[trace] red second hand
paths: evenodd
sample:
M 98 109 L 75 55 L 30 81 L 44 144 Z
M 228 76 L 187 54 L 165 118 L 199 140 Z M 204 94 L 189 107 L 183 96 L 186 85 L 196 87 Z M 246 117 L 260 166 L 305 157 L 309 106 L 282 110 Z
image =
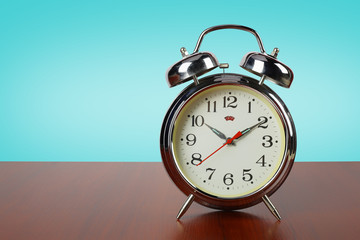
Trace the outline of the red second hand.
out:
M 236 133 L 232 138 L 228 139 L 227 140 L 225 144 L 224 144 L 212 153 L 198 164 L 195 166 L 198 166 L 203 163 L 203 162 L 209 158 L 217 152 L 222 148 L 228 144 L 231 144 L 232 143 L 234 139 L 238 138 L 242 135 L 241 131 L 240 131 Z

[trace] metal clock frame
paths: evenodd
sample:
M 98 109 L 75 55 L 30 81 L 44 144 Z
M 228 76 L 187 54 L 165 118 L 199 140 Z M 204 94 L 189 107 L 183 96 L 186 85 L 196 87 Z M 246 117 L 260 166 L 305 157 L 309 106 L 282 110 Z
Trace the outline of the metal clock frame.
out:
M 211 208 L 227 210 L 233 210 L 240 209 L 252 206 L 264 200 L 266 205 L 280 221 L 280 216 L 277 211 L 268 198 L 280 187 L 287 177 L 292 167 L 294 161 L 296 150 L 296 132 L 293 120 L 285 104 L 275 92 L 265 85 L 254 79 L 243 75 L 228 73 L 226 74 L 217 74 L 206 77 L 200 80 L 198 84 L 193 83 L 183 90 L 174 101 L 167 112 L 165 116 L 161 130 L 160 141 L 160 149 L 164 165 L 170 177 L 177 186 L 188 198 L 183 207 L 180 211 L 177 218 L 180 218 L 194 200 L 200 204 Z M 273 106 L 279 115 L 284 127 L 285 137 L 285 150 L 281 165 L 273 177 L 262 187 L 258 190 L 250 194 L 236 198 L 224 198 L 213 196 L 198 189 L 186 178 L 177 165 L 173 150 L 173 135 L 174 125 L 178 115 L 187 102 L 193 97 L 206 89 L 227 84 L 246 86 L 262 94 Z

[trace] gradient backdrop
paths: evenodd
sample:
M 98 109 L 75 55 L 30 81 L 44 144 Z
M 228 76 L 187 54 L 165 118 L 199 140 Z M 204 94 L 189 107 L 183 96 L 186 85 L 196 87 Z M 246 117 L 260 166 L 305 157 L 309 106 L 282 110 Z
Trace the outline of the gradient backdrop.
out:
M 161 161 L 159 150 L 159 135 L 163 118 L 170 104 L 185 85 L 169 89 L 165 81 L 165 70 L 181 58 L 179 47 L 186 46 L 190 53 L 194 48 L 199 35 L 206 27 L 222 24 L 238 24 L 252 27 L 259 33 L 268 53 L 275 47 L 280 47 L 279 59 L 293 69 L 295 77 L 292 87 L 287 90 L 271 83 L 266 83 L 281 96 L 292 113 L 298 132 L 298 149 L 296 161 L 359 161 L 360 115 L 359 99 L 360 39 L 360 5 L 359 1 L 222 1 L 73 1 L 0 1 L 0 161 Z M 259 51 L 254 37 L 249 33 L 233 30 L 224 30 L 209 34 L 205 38 L 201 49 L 215 53 L 220 62 L 228 62 L 230 66 L 229 72 L 248 74 L 238 66 L 243 55 L 250 51 Z

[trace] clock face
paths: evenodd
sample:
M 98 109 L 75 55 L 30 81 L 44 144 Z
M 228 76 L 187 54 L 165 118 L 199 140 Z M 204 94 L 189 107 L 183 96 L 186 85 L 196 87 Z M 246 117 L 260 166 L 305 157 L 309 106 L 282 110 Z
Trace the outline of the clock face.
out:
M 227 199 L 238 198 L 250 195 L 265 187 L 274 177 L 284 161 L 286 139 L 283 122 L 276 108 L 270 100 L 259 92 L 246 86 L 237 84 L 220 84 L 205 89 L 197 93 L 184 104 L 176 118 L 172 138 L 172 146 L 174 159 L 179 172 L 188 183 L 199 191 L 215 197 Z

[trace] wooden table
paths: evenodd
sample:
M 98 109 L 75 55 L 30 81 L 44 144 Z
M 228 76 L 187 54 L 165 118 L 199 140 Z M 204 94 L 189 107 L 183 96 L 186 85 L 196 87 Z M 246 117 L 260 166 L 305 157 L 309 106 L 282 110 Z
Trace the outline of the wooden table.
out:
M 262 203 L 242 211 L 226 212 L 209 209 L 194 203 L 180 221 L 176 223 L 175 216 L 186 198 L 171 181 L 161 163 L 78 163 L 48 162 L 13 163 L 1 162 L 0 167 L 0 240 L 13 239 L 67 239 L 168 239 L 287 239 L 360 239 L 360 163 L 296 163 L 286 182 L 271 198 L 283 218 L 281 222 L 277 221 Z

